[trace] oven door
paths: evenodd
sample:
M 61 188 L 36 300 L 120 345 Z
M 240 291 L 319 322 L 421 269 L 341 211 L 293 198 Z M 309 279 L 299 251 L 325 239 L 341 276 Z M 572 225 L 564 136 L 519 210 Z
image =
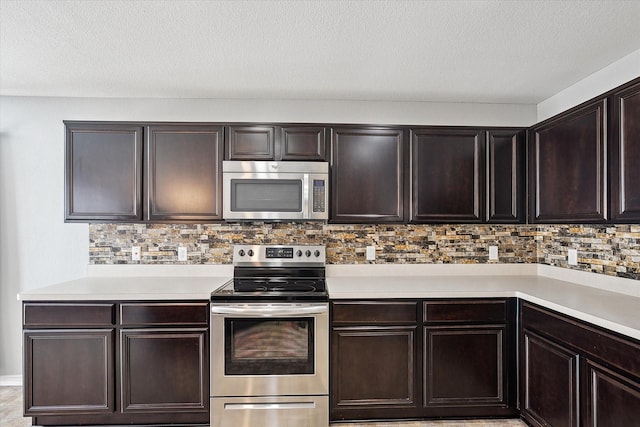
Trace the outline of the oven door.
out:
M 213 303 L 211 307 L 211 395 L 217 397 L 295 395 L 322 395 L 328 393 L 328 303 Z

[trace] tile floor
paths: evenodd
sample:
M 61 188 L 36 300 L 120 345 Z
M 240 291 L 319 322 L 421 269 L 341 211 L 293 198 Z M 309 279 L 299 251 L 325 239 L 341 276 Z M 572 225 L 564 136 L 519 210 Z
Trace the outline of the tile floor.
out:
M 465 420 L 463 421 L 439 421 L 419 422 L 415 421 L 409 422 L 388 422 L 370 423 L 372 422 L 353 424 L 337 423 L 330 425 L 333 427 L 524 427 L 527 425 L 519 420 Z M 22 418 L 22 387 L 0 387 L 0 426 L 5 427 L 18 427 L 31 426 L 31 418 Z

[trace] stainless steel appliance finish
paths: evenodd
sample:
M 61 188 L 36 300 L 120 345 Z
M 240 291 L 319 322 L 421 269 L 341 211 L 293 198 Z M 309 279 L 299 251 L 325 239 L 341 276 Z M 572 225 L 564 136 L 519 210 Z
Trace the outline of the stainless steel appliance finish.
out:
M 273 221 L 296 220 L 328 220 L 329 183 L 328 176 L 329 167 L 327 162 L 223 161 L 223 219 L 228 220 L 262 220 Z
M 323 427 L 329 426 L 328 413 L 328 396 L 314 396 L 272 397 L 249 397 L 212 399 L 211 406 L 212 414 L 223 414 L 219 417 L 212 417 L 210 425 L 214 427 Z
M 274 245 L 260 246 L 236 245 L 234 249 L 234 279 L 211 295 L 211 374 L 210 379 L 211 401 L 211 426 L 219 427 L 226 426 L 276 427 L 291 426 L 326 427 L 328 423 L 328 392 L 329 316 L 328 297 L 324 283 L 325 248 L 321 246 Z

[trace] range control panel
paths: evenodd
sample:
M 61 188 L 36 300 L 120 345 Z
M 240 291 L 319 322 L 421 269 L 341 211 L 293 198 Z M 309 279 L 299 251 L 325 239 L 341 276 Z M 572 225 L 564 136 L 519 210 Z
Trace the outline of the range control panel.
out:
M 250 263 L 250 264 L 281 265 L 320 264 L 324 265 L 326 260 L 326 251 L 324 245 L 234 245 L 233 254 L 233 264 L 236 265 Z

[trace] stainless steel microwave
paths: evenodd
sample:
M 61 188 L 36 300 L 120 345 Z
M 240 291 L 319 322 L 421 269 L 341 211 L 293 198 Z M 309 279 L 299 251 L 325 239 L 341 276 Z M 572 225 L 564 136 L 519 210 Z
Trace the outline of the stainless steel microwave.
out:
M 237 221 L 250 220 L 282 221 L 328 220 L 329 167 L 327 162 L 227 161 L 223 161 L 223 216 L 225 220 Z

